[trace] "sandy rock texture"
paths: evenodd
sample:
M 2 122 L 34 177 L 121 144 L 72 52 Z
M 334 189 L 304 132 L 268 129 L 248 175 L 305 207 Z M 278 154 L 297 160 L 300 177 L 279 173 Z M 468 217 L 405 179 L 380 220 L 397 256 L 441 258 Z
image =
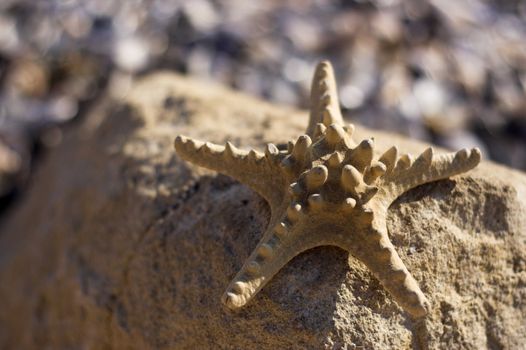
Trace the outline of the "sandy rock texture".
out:
M 432 304 L 432 311 L 425 320 L 415 321 L 402 311 L 360 262 L 335 247 L 319 247 L 297 257 L 269 283 L 249 306 L 235 313 L 220 304 L 221 293 L 256 244 L 269 219 L 269 207 L 258 195 L 230 178 L 198 168 L 179 159 L 173 150 L 173 139 L 178 133 L 219 143 L 230 139 L 238 146 L 263 147 L 266 142 L 283 143 L 305 131 L 308 113 L 268 104 L 222 88 L 162 72 L 137 81 L 124 98 L 109 97 L 99 103 L 86 120 L 67 134 L 63 144 L 42 162 L 29 190 L 0 224 L 0 348 L 11 349 L 127 349 L 522 349 L 526 341 L 526 175 L 486 162 L 467 175 L 421 186 L 403 195 L 391 208 L 387 224 L 394 246 Z M 379 152 L 396 143 L 405 152 L 419 153 L 426 145 L 382 132 L 357 127 L 357 139 L 373 135 Z

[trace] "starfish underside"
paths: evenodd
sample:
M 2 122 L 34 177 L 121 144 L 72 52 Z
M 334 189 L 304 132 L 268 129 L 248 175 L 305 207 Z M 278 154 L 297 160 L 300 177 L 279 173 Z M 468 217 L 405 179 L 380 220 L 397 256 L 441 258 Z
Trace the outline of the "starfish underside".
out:
M 333 70 L 329 62 L 323 61 L 317 66 L 312 85 L 310 119 L 306 134 L 301 136 L 294 142 L 289 142 L 287 150 L 280 150 L 272 144 L 268 144 L 264 153 L 255 150 L 245 151 L 238 149 L 228 142 L 223 146 L 179 136 L 175 140 L 176 153 L 186 160 L 201 166 L 230 176 L 253 189 L 269 203 L 271 210 L 270 223 L 260 242 L 228 287 L 221 300 L 232 309 L 243 307 L 286 264 L 299 253 L 317 246 L 332 245 L 343 248 L 365 264 L 399 304 L 415 318 L 427 315 L 429 304 L 417 283 L 401 260 L 389 238 L 386 226 L 387 211 L 392 202 L 403 193 L 416 186 L 465 172 L 475 167 L 481 160 L 479 149 L 464 149 L 454 153 L 435 155 L 430 147 L 414 159 L 409 154 L 399 155 L 396 147 L 390 148 L 375 160 L 372 139 L 363 140 L 358 145 L 352 141 L 353 125 L 344 125 L 339 107 Z

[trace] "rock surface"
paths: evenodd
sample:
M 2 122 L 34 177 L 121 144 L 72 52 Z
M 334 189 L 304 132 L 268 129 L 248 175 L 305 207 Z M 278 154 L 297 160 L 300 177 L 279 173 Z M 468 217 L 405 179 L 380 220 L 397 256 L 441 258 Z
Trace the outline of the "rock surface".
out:
M 272 280 L 249 306 L 235 313 L 220 305 L 221 293 L 258 241 L 270 216 L 267 204 L 248 188 L 226 177 L 193 166 L 176 157 L 172 144 L 177 133 L 220 143 L 230 139 L 238 146 L 263 147 L 266 142 L 282 143 L 304 131 L 308 113 L 269 104 L 208 84 L 161 72 L 136 83 L 125 99 L 104 99 L 84 122 L 66 135 L 64 142 L 42 163 L 27 194 L 0 224 L 0 348 L 15 349 L 107 348 L 168 349 L 206 348 L 369 349 L 520 349 L 526 341 L 526 175 L 486 162 L 465 176 L 421 186 L 404 195 L 391 207 L 388 222 L 389 233 L 398 252 L 432 304 L 432 311 L 425 320 L 414 321 L 400 309 L 361 263 L 335 247 L 319 247 L 297 257 Z M 395 144 L 404 152 L 420 153 L 426 145 L 389 134 L 357 127 L 356 139 L 374 135 L 378 151 Z

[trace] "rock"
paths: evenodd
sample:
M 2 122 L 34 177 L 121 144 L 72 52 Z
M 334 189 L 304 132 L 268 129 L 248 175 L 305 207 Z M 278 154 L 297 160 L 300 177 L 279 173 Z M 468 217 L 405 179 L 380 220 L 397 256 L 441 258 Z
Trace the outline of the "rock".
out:
M 263 149 L 265 142 L 281 143 L 305 130 L 308 113 L 273 105 L 205 83 L 159 72 L 136 83 L 123 101 L 110 98 L 100 101 L 84 122 L 65 134 L 63 142 L 41 162 L 28 192 L 4 218 L 0 230 L 0 348 L 96 348 L 181 349 L 192 348 L 383 349 L 435 349 L 452 348 L 475 349 L 517 349 L 526 342 L 526 210 L 526 175 L 486 161 L 468 175 L 421 186 L 402 196 L 391 208 L 387 223 L 394 246 L 432 304 L 430 315 L 424 320 L 414 321 L 399 307 L 363 265 L 337 248 L 319 247 L 297 257 L 272 280 L 247 307 L 237 312 L 228 311 L 219 301 L 225 287 L 256 244 L 270 217 L 267 204 L 248 188 L 227 177 L 198 168 L 177 158 L 172 141 L 177 133 L 216 142 L 235 140 L 238 146 L 254 146 Z M 379 151 L 395 144 L 402 150 L 418 154 L 427 145 L 382 132 L 357 127 L 356 140 L 374 135 Z

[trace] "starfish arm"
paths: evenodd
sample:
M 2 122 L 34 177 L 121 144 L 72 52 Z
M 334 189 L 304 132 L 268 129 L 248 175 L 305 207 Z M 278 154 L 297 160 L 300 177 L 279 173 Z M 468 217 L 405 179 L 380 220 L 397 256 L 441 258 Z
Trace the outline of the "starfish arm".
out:
M 222 298 L 223 303 L 231 309 L 236 309 L 245 306 L 288 262 L 302 251 L 309 248 L 297 249 L 293 246 L 281 244 L 277 237 L 278 233 L 265 234 L 264 236 L 230 284 L 228 286 Z
M 417 283 L 403 263 L 389 239 L 386 233 L 381 233 L 373 229 L 374 233 L 369 232 L 370 236 L 375 235 L 377 239 L 368 239 L 367 243 L 358 245 L 354 243 L 349 247 L 341 246 L 346 250 L 350 251 L 352 255 L 362 261 L 401 307 L 414 317 L 423 317 L 429 312 L 429 303 Z
M 476 148 L 470 150 L 466 149 L 461 150 L 455 153 L 450 153 L 434 156 L 432 148 L 428 148 L 413 162 L 409 155 L 403 155 L 397 160 L 396 164 L 392 161 L 386 161 L 387 171 L 380 179 L 381 180 L 379 186 L 381 190 L 378 194 L 377 199 L 388 205 L 403 193 L 413 188 L 422 184 L 439 180 L 463 173 L 476 167 L 479 163 L 481 159 L 481 152 Z
M 320 123 L 327 127 L 328 127 L 332 124 L 344 125 L 342 116 L 340 110 L 335 77 L 331 64 L 327 61 L 323 61 L 318 64 L 313 78 L 311 90 L 311 101 L 309 125 L 306 133 L 314 139 L 316 126 Z
M 253 150 L 248 152 L 237 149 L 231 143 L 227 142 L 225 146 L 218 145 L 207 142 L 203 142 L 182 136 L 177 136 L 174 143 L 177 154 L 182 158 L 197 165 L 216 171 L 231 177 L 250 187 L 266 199 L 270 204 L 279 203 L 283 194 L 275 189 L 283 188 L 283 180 L 280 176 L 281 172 L 277 170 L 279 167 L 279 151 L 274 145 L 268 144 L 266 154 Z
M 222 298 L 222 302 L 228 307 L 232 309 L 240 308 L 247 304 L 287 263 L 300 253 L 321 244 L 310 236 L 307 235 L 302 238 L 295 233 L 291 222 L 297 219 L 301 215 L 301 210 L 297 207 L 292 206 L 287 209 L 286 219 L 276 225 L 270 225 L 263 237 L 235 277 L 228 286 Z

